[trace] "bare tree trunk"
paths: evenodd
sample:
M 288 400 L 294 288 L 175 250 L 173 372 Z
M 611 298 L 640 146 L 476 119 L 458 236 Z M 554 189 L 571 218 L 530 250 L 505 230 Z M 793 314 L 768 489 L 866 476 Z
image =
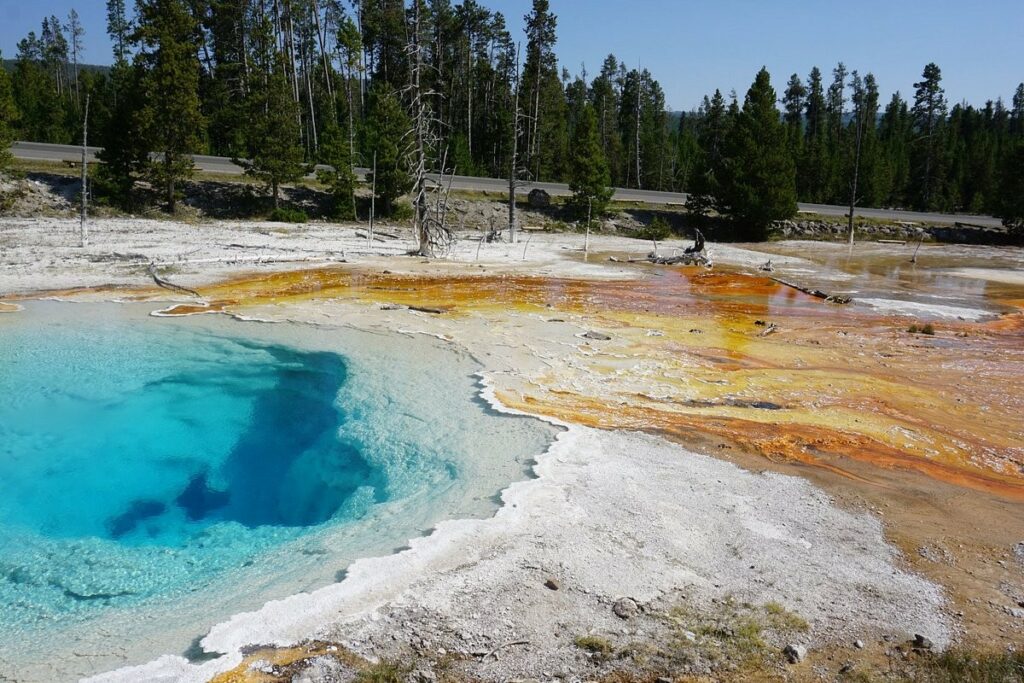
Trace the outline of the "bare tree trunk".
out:
M 472 32 L 470 31 L 467 36 L 467 143 L 469 158 L 473 158 L 472 150 L 473 148 L 473 112 L 472 108 L 473 98 L 473 57 Z
M 373 156 L 372 177 L 371 200 L 368 234 L 368 243 L 372 245 L 375 214 L 376 181 L 377 177 L 377 155 L 375 150 Z
M 88 144 L 88 120 L 89 114 L 90 96 L 87 94 L 83 123 L 82 166 L 82 174 L 80 230 L 80 237 L 81 247 L 85 247 L 88 243 L 87 220 L 88 198 L 87 148 Z
M 423 255 L 430 255 L 431 249 L 426 221 L 426 169 L 425 128 L 427 124 L 422 100 L 421 87 L 422 53 L 420 43 L 420 2 L 413 2 L 413 32 L 411 48 L 413 52 L 412 67 L 412 97 L 415 139 L 415 159 L 413 195 L 414 211 L 414 227 L 419 243 L 418 252 Z
M 334 100 L 333 93 L 333 85 L 328 55 L 328 51 L 326 48 L 324 35 L 325 33 L 321 23 L 319 0 L 313 0 L 312 4 L 314 15 L 318 42 L 320 47 L 321 59 L 323 67 L 325 83 L 327 88 L 330 101 L 333 109 Z
M 510 242 L 515 243 L 517 238 L 516 225 L 516 183 L 518 159 L 518 146 L 520 114 L 519 109 L 519 98 L 521 83 L 519 72 L 519 47 L 517 43 L 516 56 L 515 75 L 516 79 L 513 114 L 512 137 L 512 148 L 509 169 L 509 224 Z
M 635 110 L 635 135 L 636 171 L 636 180 L 638 189 L 642 189 L 640 149 L 640 130 L 641 100 L 641 91 L 643 82 L 642 73 L 640 70 L 640 65 L 638 62 L 637 94 Z
M 854 243 L 854 214 L 857 201 L 857 194 L 859 175 L 859 168 L 861 153 L 863 130 L 863 102 L 858 107 L 857 115 L 855 152 L 853 172 L 850 189 L 850 200 L 848 221 L 849 237 L 849 243 L 852 247 Z

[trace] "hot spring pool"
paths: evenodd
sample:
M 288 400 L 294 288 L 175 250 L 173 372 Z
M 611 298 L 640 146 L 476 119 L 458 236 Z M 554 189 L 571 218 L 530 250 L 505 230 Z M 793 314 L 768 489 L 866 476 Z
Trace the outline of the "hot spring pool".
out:
M 550 445 L 555 429 L 538 420 L 495 413 L 479 397 L 474 360 L 429 338 L 285 324 L 242 323 L 221 317 L 158 319 L 147 316 L 153 306 L 35 302 L 21 312 L 0 317 L 0 605 L 0 679 L 64 681 L 168 653 L 195 653 L 194 643 L 216 622 L 263 602 L 342 579 L 346 566 L 357 557 L 391 552 L 445 518 L 490 515 L 502 488 L 527 476 L 533 459 Z

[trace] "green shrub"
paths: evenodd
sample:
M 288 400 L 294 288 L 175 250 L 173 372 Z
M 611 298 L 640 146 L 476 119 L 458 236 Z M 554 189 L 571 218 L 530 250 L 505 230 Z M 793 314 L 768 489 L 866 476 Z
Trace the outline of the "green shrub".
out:
M 273 210 L 267 220 L 278 222 L 297 223 L 307 223 L 308 217 L 304 210 L 294 209 L 280 207 Z
M 665 219 L 657 215 L 650 223 L 635 234 L 639 239 L 660 241 L 669 238 L 672 234 L 671 228 Z

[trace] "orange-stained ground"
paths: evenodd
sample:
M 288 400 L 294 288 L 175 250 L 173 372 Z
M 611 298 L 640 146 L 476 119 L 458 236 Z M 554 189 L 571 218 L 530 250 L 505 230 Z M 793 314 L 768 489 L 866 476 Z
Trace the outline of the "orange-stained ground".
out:
M 253 278 L 241 278 L 203 289 L 210 307 L 176 306 L 166 313 L 183 314 L 309 299 L 348 299 L 442 308 L 450 315 L 500 316 L 503 311 L 576 313 L 615 338 L 614 353 L 605 354 L 599 342 L 585 362 L 593 377 L 604 377 L 599 393 L 574 390 L 557 368 L 524 391 L 499 391 L 500 399 L 514 407 L 591 425 L 683 433 L 694 430 L 726 437 L 772 460 L 819 464 L 844 473 L 844 459 L 865 461 L 882 468 L 912 469 L 931 477 L 1024 500 L 1024 315 L 1008 315 L 987 323 L 938 322 L 936 335 L 909 334 L 907 318 L 893 318 L 822 301 L 764 277 L 680 268 L 658 270 L 654 277 L 629 281 L 564 280 L 539 277 L 407 276 L 339 269 L 288 272 Z M 652 361 L 653 374 L 641 374 L 642 360 Z

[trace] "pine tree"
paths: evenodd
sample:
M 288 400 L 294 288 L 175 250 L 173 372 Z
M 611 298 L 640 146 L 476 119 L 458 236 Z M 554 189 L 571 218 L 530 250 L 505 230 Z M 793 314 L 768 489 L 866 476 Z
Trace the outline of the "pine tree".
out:
M 839 62 L 833 70 L 833 81 L 827 91 L 826 104 L 827 131 L 826 136 L 826 168 L 824 200 L 830 203 L 843 203 L 848 197 L 847 177 L 844 172 L 845 160 L 851 156 L 849 150 L 851 142 L 846 135 L 844 120 L 846 101 L 846 80 L 849 73 L 844 63 Z
M 127 15 L 124 0 L 107 0 L 107 31 L 113 43 L 114 57 L 115 63 L 127 61 L 129 35 L 131 28 Z
M 947 111 L 946 99 L 941 84 L 941 70 L 933 63 L 929 63 L 924 69 L 921 82 L 915 83 L 915 100 L 912 112 L 915 137 L 912 152 L 912 193 L 915 205 L 924 210 L 938 208 L 943 204 L 942 191 L 943 165 L 942 150 L 944 145 L 943 128 Z
M 331 170 L 318 170 L 318 179 L 328 187 L 332 195 L 333 201 L 332 211 L 335 218 L 350 220 L 356 218 L 355 195 L 356 178 L 352 170 L 348 133 L 346 125 L 331 121 L 325 128 L 321 139 L 320 154 L 321 161 L 325 164 L 331 166 Z
M 193 163 L 192 154 L 199 148 L 202 123 L 198 90 L 200 69 L 195 42 L 197 23 L 183 0 L 138 0 L 137 10 L 138 24 L 134 38 L 140 48 L 135 60 L 140 69 L 141 106 L 137 114 L 143 138 L 159 156 L 147 165 L 147 174 L 154 186 L 164 189 L 168 212 L 176 211 L 178 182 L 192 175 Z
M 275 210 L 280 206 L 280 185 L 300 180 L 307 171 L 303 161 L 298 105 L 293 96 L 293 89 L 289 83 L 285 56 L 277 47 L 269 20 L 264 16 L 255 30 L 253 65 L 262 75 L 262 82 L 252 84 L 248 101 L 247 140 L 248 160 L 235 160 L 245 169 L 245 173 L 263 183 L 270 192 Z
M 535 180 L 559 178 L 565 151 L 566 136 L 565 119 L 566 114 L 564 95 L 557 71 L 557 59 L 554 53 L 556 38 L 557 17 L 551 13 L 548 0 L 533 0 L 532 12 L 525 16 L 527 39 L 526 58 L 523 70 L 523 93 L 524 107 L 530 116 L 524 152 L 524 164 L 533 174 Z
M 1024 237 L 1024 140 L 1018 140 L 1004 158 L 997 198 L 995 202 L 996 215 L 1002 218 L 1005 225 L 1019 238 Z
M 687 203 L 688 210 L 698 216 L 703 217 L 709 214 L 716 204 L 716 198 L 720 193 L 720 178 L 723 172 L 725 156 L 725 143 L 733 118 L 727 112 L 724 99 L 720 91 L 716 90 L 712 98 L 705 97 L 699 113 L 702 121 L 698 137 L 698 146 L 700 151 Z
M 392 214 L 394 201 L 412 188 L 412 181 L 403 140 L 411 127 L 411 122 L 395 96 L 386 90 L 386 86 L 382 83 L 371 88 L 368 99 L 367 114 L 364 132 L 364 154 L 369 158 L 375 158 L 376 174 L 369 177 L 368 182 L 375 186 L 382 213 L 388 215 Z
M 776 94 L 771 85 L 769 73 L 762 67 L 746 96 L 742 109 L 730 128 L 726 141 L 726 157 L 720 191 L 717 198 L 720 211 L 741 224 L 751 227 L 762 239 L 770 222 L 788 218 L 796 214 L 795 166 L 786 149 L 786 133 L 776 108 Z
M 1024 81 L 1017 86 L 1012 102 L 1013 106 L 1011 117 L 1012 125 L 1011 134 L 1024 138 Z
M 862 130 L 860 188 L 861 204 L 868 206 L 880 206 L 884 199 L 884 188 L 885 182 L 882 161 L 880 154 L 878 135 L 879 92 L 877 82 L 873 74 L 868 72 L 863 81 L 863 97 L 860 105 L 863 112 L 864 125 Z
M 136 181 L 148 165 L 148 142 L 142 132 L 139 116 L 142 106 L 139 85 L 141 78 L 141 66 L 131 65 L 121 59 L 115 63 L 110 75 L 110 88 L 113 98 L 112 106 L 98 138 L 102 149 L 98 155 L 101 162 L 97 167 L 94 191 L 124 208 L 132 208 L 134 201 L 133 191 Z
M 600 216 L 604 212 L 613 192 L 610 183 L 610 172 L 602 150 L 598 131 L 596 114 L 590 102 L 584 104 L 575 125 L 569 168 L 569 188 L 572 193 L 571 202 L 578 217 L 591 216 Z
M 804 113 L 805 103 L 808 93 L 797 73 L 791 75 L 783 97 L 784 118 L 787 128 L 787 135 L 790 152 L 794 159 L 798 159 L 802 151 L 803 143 Z
M 15 103 L 11 81 L 6 69 L 0 67 L 0 171 L 6 169 L 12 159 L 9 148 L 14 138 L 14 132 L 18 117 L 18 111 Z M 2 62 L 2 54 L 0 54 L 0 62 Z
M 826 106 L 821 71 L 815 66 L 811 71 L 808 80 L 808 95 L 805 103 L 806 119 L 804 150 L 799 162 L 798 186 L 799 194 L 805 201 L 820 202 L 825 200 L 828 182 L 828 159 Z

